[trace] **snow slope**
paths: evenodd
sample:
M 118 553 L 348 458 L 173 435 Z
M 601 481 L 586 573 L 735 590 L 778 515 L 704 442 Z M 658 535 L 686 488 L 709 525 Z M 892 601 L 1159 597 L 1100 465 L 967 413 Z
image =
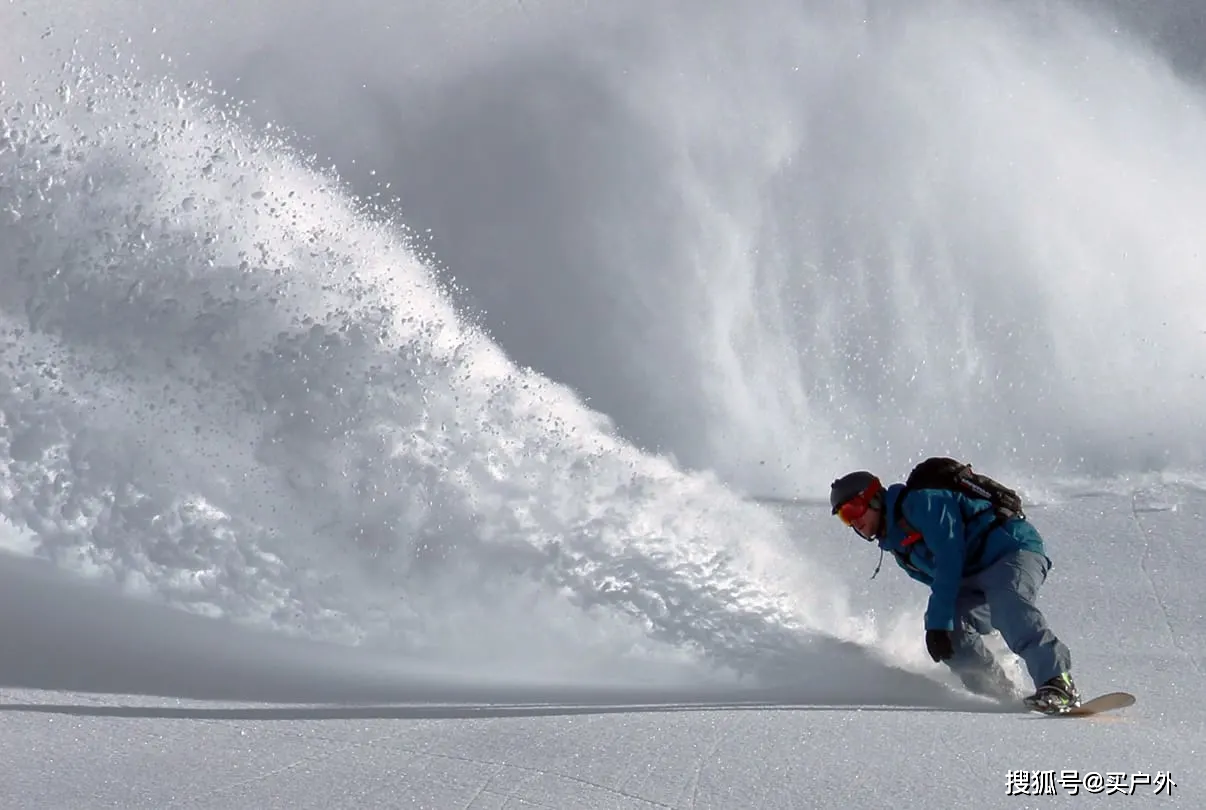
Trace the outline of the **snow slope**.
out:
M 1199 486 L 1151 481 L 1128 484 L 1133 493 L 1081 492 L 1035 511 L 1051 538 L 1056 565 L 1042 602 L 1071 647 L 1086 690 L 1132 689 L 1140 703 L 1116 715 L 1092 720 L 1053 720 L 998 710 L 940 687 L 941 673 L 917 662 L 914 668 L 935 681 L 838 653 L 801 668 L 797 681 L 779 688 L 700 686 L 697 681 L 641 686 L 596 683 L 527 684 L 483 671 L 452 676 L 361 653 L 252 637 L 229 628 L 124 603 L 107 594 L 6 565 L 3 571 L 3 680 L 54 690 L 4 689 L 3 786 L 14 807 L 562 807 L 587 808 L 884 807 L 924 801 L 936 806 L 1075 806 L 1088 800 L 1058 781 L 1056 796 L 1007 796 L 1009 770 L 1128 774 L 1170 772 L 1177 787 L 1159 794 L 1148 784 L 1110 797 L 1115 803 L 1197 806 L 1206 715 L 1195 702 L 1206 655 L 1201 636 L 1202 604 L 1196 575 L 1206 556 L 1197 540 L 1206 494 Z M 794 510 L 793 524 L 847 552 L 852 567 L 871 569 L 873 555 L 827 525 L 822 509 Z M 867 586 L 866 600 L 917 615 L 923 598 L 892 571 Z
M 1173 774 L 1171 795 L 1145 784 L 1111 802 L 1195 803 L 1204 712 L 1192 704 L 1202 667 L 1199 525 L 1206 496 L 1206 298 L 1195 215 L 1206 202 L 1203 91 L 1096 9 L 1042 3 L 766 4 L 753 16 L 724 3 L 344 3 L 176 3 L 170 18 L 130 0 L 60 6 L 16 0 L 0 14 L 0 236 L 0 762 L 2 807 L 742 807 L 1029 806 L 1007 792 L 1009 770 Z M 1026 490 L 1056 566 L 1042 599 L 1087 691 L 1134 690 L 1139 705 L 1098 721 L 1048 721 L 962 695 L 921 650 L 923 591 L 892 569 L 868 581 L 877 556 L 823 508 L 828 481 L 856 465 L 893 477 L 929 452 L 957 453 Z M 1062 784 L 1032 806 L 1083 802 Z

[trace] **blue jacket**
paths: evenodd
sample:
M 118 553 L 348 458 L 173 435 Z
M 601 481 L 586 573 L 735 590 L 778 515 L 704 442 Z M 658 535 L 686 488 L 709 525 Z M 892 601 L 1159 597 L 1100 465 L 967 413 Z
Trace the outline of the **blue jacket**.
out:
M 925 616 L 925 629 L 954 630 L 957 596 L 964 578 L 979 573 L 1009 553 L 1019 550 L 1029 550 L 1045 555 L 1043 538 L 1026 519 L 1012 519 L 996 527 L 992 525 L 996 517 L 988 501 L 945 490 L 924 489 L 911 491 L 903 501 L 902 518 L 912 527 L 912 531 L 893 520 L 896 502 L 905 486 L 897 482 L 884 491 L 885 533 L 878 545 L 887 552 L 891 552 L 899 565 L 914 579 L 931 587 L 931 593 Z

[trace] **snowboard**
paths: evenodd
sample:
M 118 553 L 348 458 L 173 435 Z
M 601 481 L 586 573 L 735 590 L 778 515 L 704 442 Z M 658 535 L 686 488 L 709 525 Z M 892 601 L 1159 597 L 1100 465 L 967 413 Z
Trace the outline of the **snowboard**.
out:
M 1029 706 L 1030 711 L 1053 718 L 1090 716 L 1131 706 L 1136 702 L 1135 696 L 1126 692 L 1110 692 L 1095 697 L 1082 703 L 1082 705 L 1064 712 L 1050 713 Z

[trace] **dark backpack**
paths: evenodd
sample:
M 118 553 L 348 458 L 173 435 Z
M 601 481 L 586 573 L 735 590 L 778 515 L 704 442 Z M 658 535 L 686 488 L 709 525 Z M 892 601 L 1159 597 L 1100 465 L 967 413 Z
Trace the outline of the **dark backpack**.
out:
M 895 522 L 900 523 L 903 518 L 902 509 L 905 496 L 912 490 L 923 489 L 942 489 L 956 491 L 971 497 L 987 500 L 991 503 L 1000 523 L 1015 517 L 1024 518 L 1022 499 L 1016 491 L 985 475 L 973 471 L 971 465 L 950 458 L 932 457 L 916 465 L 905 481 L 905 488 L 896 499 L 894 513 Z

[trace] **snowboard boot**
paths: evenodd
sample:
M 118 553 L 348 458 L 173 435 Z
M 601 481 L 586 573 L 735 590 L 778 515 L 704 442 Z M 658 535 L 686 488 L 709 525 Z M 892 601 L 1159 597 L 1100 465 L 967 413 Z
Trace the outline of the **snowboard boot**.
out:
M 1035 694 L 1024 699 L 1025 704 L 1035 710 L 1049 714 L 1058 714 L 1066 712 L 1081 705 L 1081 698 L 1069 674 L 1063 673 L 1040 685 Z

